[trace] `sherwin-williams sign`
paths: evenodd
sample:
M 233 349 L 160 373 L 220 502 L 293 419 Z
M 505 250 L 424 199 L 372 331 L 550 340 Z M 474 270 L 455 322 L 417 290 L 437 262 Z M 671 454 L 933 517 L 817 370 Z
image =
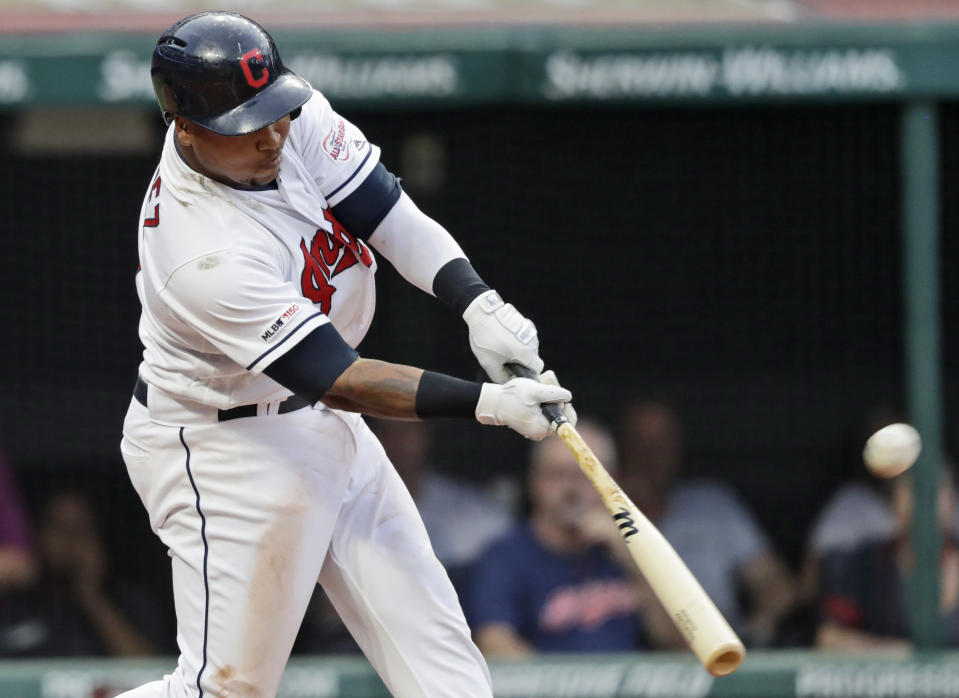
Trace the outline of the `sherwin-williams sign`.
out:
M 662 32 L 647 28 L 573 31 L 567 28 L 539 29 L 528 28 L 374 32 L 278 33 L 277 39 L 286 63 L 335 101 L 375 106 L 448 106 L 452 104 L 592 102 L 730 102 L 754 100 L 856 100 L 959 96 L 959 72 L 948 68 L 959 64 L 959 24 L 902 30 L 891 27 L 848 27 L 817 31 L 805 26 Z M 153 99 L 149 75 L 150 35 L 102 35 L 31 38 L 0 37 L 0 108 L 39 105 L 149 104 Z
M 880 47 L 872 48 L 783 49 L 762 45 L 751 46 L 731 46 L 719 51 L 679 52 L 628 52 L 587 54 L 561 50 L 549 54 L 544 61 L 543 95 L 550 100 L 627 98 L 781 96 L 884 94 L 902 92 L 909 83 L 895 49 Z

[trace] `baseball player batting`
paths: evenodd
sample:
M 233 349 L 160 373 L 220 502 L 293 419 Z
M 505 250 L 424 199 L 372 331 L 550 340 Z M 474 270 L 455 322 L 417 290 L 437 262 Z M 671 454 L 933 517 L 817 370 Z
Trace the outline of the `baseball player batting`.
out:
M 503 365 L 514 361 L 541 373 L 536 327 L 481 280 L 450 233 L 417 208 L 359 129 L 333 111 L 324 96 L 283 65 L 273 40 L 258 24 L 236 13 L 206 12 L 180 20 L 160 36 L 152 56 L 152 80 L 168 129 L 158 167 L 149 184 L 140 216 L 137 291 L 143 308 L 138 332 L 145 348 L 120 445 L 129 474 L 157 534 L 170 551 L 180 657 L 171 675 L 123 694 L 129 698 L 226 696 L 273 697 L 315 584 L 319 583 L 390 691 L 400 697 L 491 697 L 488 669 L 474 644 L 450 581 L 434 555 L 413 501 L 359 413 L 401 419 L 460 417 L 509 427 L 530 439 L 542 439 L 550 430 L 541 405 L 571 401 L 552 373 L 512 380 Z M 493 382 L 481 383 L 358 356 L 356 348 L 372 322 L 376 249 L 411 283 L 460 311 L 468 327 L 470 346 Z

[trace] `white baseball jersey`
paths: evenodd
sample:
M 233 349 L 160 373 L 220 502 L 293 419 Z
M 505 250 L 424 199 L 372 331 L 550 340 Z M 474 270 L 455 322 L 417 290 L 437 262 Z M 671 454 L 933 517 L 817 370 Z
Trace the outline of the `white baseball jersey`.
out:
M 163 679 L 132 690 L 124 698 L 202 698 L 206 696 L 275 696 L 306 607 L 318 582 L 392 694 L 409 698 L 492 698 L 489 672 L 471 637 L 453 587 L 433 552 L 416 506 L 382 448 L 359 415 L 328 408 L 321 403 L 284 411 L 278 402 L 292 393 L 263 372 L 294 347 L 306 348 L 306 363 L 321 362 L 323 343 L 298 344 L 330 323 L 353 348 L 365 335 L 373 316 L 375 259 L 368 245 L 342 228 L 329 209 L 340 203 L 362 209 L 367 202 L 356 189 L 377 180 L 379 152 L 355 126 L 338 116 L 316 92 L 291 125 L 275 186 L 251 190 L 230 188 L 193 171 L 178 154 L 174 125 L 168 131 L 160 163 L 141 209 L 137 289 L 143 307 L 139 332 L 145 348 L 138 386 L 126 416 L 120 448 L 132 482 L 149 515 L 151 526 L 170 551 L 179 652 L 178 667 Z M 427 291 L 439 266 L 463 253 L 441 226 L 422 215 L 396 186 L 366 219 L 383 251 L 412 282 Z M 337 340 L 348 359 L 329 362 L 340 370 L 354 355 Z
M 319 325 L 330 322 L 353 348 L 362 340 L 371 322 L 375 305 L 374 275 L 377 263 L 368 245 L 343 229 L 328 210 L 359 187 L 379 161 L 379 148 L 369 143 L 359 129 L 335 113 L 322 95 L 316 92 L 293 122 L 285 145 L 276 188 L 240 191 L 192 171 L 177 151 L 174 125 L 168 131 L 158 171 L 142 205 L 139 248 L 142 272 L 137 279 L 138 292 L 143 308 L 139 334 L 145 348 L 141 374 L 147 382 L 177 396 L 221 408 L 280 399 L 292 394 L 261 372 Z

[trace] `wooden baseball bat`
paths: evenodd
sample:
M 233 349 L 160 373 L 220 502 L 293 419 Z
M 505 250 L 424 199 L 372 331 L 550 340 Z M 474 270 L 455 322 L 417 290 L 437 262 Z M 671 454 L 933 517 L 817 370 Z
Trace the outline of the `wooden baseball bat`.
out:
M 557 404 L 543 405 L 543 411 L 560 437 L 572 453 L 583 471 L 598 491 L 622 534 L 632 558 L 694 654 L 711 675 L 726 676 L 736 670 L 745 657 L 744 645 L 671 545 L 621 489 L 573 426 L 569 423 Z M 536 379 L 535 373 L 518 364 L 507 364 L 508 368 L 516 375 Z

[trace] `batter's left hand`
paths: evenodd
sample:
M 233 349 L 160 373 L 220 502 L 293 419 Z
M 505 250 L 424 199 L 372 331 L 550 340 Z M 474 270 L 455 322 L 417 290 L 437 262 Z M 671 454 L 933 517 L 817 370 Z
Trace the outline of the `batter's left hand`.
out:
M 538 353 L 538 338 L 535 325 L 525 317 L 511 304 L 505 303 L 496 291 L 490 290 L 480 295 L 470 303 L 463 315 L 469 329 L 470 346 L 479 363 L 494 382 L 506 383 L 512 377 L 503 364 L 510 363 L 521 364 L 539 374 L 545 365 Z

